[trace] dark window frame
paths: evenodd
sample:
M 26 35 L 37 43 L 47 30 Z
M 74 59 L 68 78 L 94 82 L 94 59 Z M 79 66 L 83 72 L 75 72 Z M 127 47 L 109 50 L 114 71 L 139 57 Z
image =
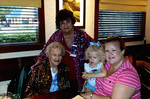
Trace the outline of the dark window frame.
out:
M 104 42 L 104 41 L 106 38 L 101 39 L 100 41 L 98 37 L 98 22 L 99 16 L 98 18 L 99 14 L 99 0 L 95 0 L 95 23 L 94 34 L 94 38 L 97 42 L 99 40 L 99 41 Z M 141 34 L 141 38 L 139 35 L 138 37 L 134 36 L 130 38 L 121 37 L 124 38 L 125 43 L 126 42 L 135 41 L 143 41 L 145 36 L 145 28 L 143 28 L 143 30 Z M 144 13 L 144 20 L 143 18 L 144 22 L 143 27 L 145 27 L 146 19 L 146 13 Z
M 0 53 L 16 52 L 23 51 L 39 50 L 40 50 L 44 47 L 45 41 L 45 26 L 44 11 L 44 0 L 41 0 L 41 8 L 39 8 L 39 43 L 37 44 L 23 45 L 24 44 L 18 45 L 14 45 L 10 46 L 12 45 L 8 46 L 0 46 Z

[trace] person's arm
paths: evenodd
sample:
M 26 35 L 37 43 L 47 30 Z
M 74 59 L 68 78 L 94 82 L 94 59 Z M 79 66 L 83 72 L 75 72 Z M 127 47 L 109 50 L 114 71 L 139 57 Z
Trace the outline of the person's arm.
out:
M 42 63 L 41 60 L 38 59 L 34 65 L 31 66 L 32 71 L 34 67 L 33 66 L 35 65 L 36 66 L 41 64 Z
M 112 99 L 109 97 L 95 94 L 91 92 L 87 92 L 85 93 L 80 93 L 80 95 L 86 99 Z M 91 97 L 91 95 L 92 95 L 92 96 Z
M 38 59 L 36 63 L 34 64 L 36 65 L 40 65 L 41 64 L 41 60 Z
M 92 98 L 93 99 L 131 99 L 131 98 L 135 92 L 135 88 L 127 86 L 122 84 L 116 83 L 113 89 L 112 96 L 110 97 L 99 95 L 93 93 Z M 84 94 L 82 93 L 80 94 L 81 96 L 87 99 L 91 99 L 90 96 L 92 93 L 90 92 L 91 93 L 88 92 Z
M 82 71 L 82 77 L 85 81 L 86 79 L 86 72 L 85 69 L 83 73 Z
M 86 64 L 88 63 L 84 63 L 84 72 L 82 72 L 82 78 L 85 80 L 87 80 L 86 75 L 86 70 L 88 65 Z
M 114 99 L 131 99 L 131 98 L 134 94 L 136 89 L 132 87 L 121 84 L 117 83 L 115 83 L 115 85 L 113 89 L 113 92 L 111 98 Z
M 97 73 L 89 74 L 91 73 L 87 73 L 83 76 L 87 79 L 92 77 L 96 77 L 94 78 L 99 77 L 105 77 L 107 73 L 107 72 L 103 64 L 102 65 L 100 68 L 101 72 Z

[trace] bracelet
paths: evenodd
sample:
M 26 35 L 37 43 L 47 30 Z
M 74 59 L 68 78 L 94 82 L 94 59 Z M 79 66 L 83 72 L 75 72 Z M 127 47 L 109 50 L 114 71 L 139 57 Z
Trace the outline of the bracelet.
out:
M 31 69 L 28 74 L 29 75 L 32 71 L 32 69 Z M 37 65 L 34 64 L 32 68 L 33 68 Z
M 93 92 L 90 96 L 90 99 L 92 99 L 93 95 Z
M 37 65 L 34 64 L 32 68 L 33 68 Z

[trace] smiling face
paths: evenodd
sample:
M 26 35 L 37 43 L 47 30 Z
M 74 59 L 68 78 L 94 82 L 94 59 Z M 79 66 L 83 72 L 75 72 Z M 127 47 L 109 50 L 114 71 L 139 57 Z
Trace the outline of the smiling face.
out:
M 50 63 L 52 66 L 52 67 L 57 66 L 59 65 L 62 59 L 62 50 L 58 48 L 51 48 L 50 53 L 48 56 Z
M 60 21 L 60 27 L 63 32 L 64 33 L 68 33 L 72 31 L 73 31 L 73 25 L 71 19 L 72 18 L 69 18 L 63 21 Z
M 90 66 L 94 67 L 98 66 L 97 65 L 100 61 L 100 57 L 99 53 L 94 51 L 90 51 L 89 54 L 89 58 Z
M 109 42 L 105 44 L 105 52 L 106 60 L 111 64 L 115 66 L 116 65 L 120 63 L 123 59 L 125 50 L 122 50 L 121 52 L 118 42 Z

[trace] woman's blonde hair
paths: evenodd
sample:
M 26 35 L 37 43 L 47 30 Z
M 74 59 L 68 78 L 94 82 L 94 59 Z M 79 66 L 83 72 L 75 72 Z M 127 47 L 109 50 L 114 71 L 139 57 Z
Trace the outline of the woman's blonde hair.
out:
M 60 48 L 58 49 L 62 50 L 62 56 L 66 55 L 65 54 L 65 48 L 61 43 L 57 42 L 53 42 L 49 44 L 46 49 L 45 54 L 46 52 L 46 56 L 47 58 L 50 53 L 52 48 Z
M 104 48 L 101 44 L 100 47 L 96 45 L 92 45 L 88 47 L 85 52 L 85 59 L 89 60 L 89 52 L 95 51 L 93 52 L 98 52 L 98 53 L 100 56 L 100 62 L 103 62 L 104 64 L 105 60 L 105 53 Z

